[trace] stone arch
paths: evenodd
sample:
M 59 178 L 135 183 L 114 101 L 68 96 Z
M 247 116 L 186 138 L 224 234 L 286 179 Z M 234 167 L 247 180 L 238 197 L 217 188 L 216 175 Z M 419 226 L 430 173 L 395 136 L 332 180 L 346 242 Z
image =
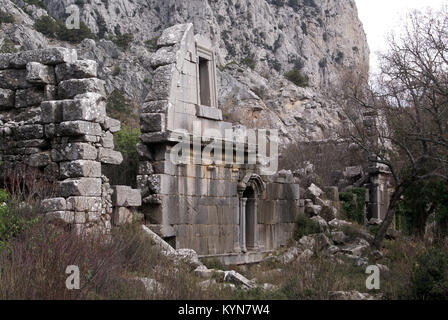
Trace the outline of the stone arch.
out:
M 255 174 L 247 174 L 240 182 L 238 185 L 239 201 L 239 214 L 240 222 L 239 226 L 240 246 L 242 252 L 252 251 L 256 251 L 259 249 L 258 238 L 258 203 L 259 199 L 266 187 L 260 176 Z

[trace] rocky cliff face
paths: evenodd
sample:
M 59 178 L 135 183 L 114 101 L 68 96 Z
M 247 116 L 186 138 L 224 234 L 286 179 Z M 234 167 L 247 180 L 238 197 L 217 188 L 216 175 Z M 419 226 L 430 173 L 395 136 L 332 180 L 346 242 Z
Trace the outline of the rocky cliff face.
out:
M 81 18 L 96 36 L 97 40 L 84 40 L 76 46 L 66 43 L 62 45 L 76 47 L 81 57 L 96 60 L 99 64 L 99 76 L 106 81 L 108 92 L 118 89 L 131 101 L 138 105 L 147 94 L 152 72 L 149 62 L 157 38 L 165 28 L 178 23 L 193 22 L 196 33 L 208 35 L 217 49 L 219 65 L 218 80 L 220 105 L 227 120 L 253 127 L 267 127 L 280 129 L 283 143 L 305 140 L 322 140 L 330 137 L 343 118 L 338 107 L 326 95 L 326 89 L 344 71 L 351 68 L 361 73 L 368 73 L 369 51 L 365 35 L 358 17 L 354 0 L 136 0 L 69 0 L 17 1 L 0 0 L 1 9 L 16 17 L 14 24 L 4 23 L 0 25 L 0 42 L 9 39 L 20 49 L 32 49 L 62 44 L 57 40 L 51 40 L 34 30 L 33 24 L 36 19 L 47 14 L 63 20 L 68 16 L 65 11 L 69 5 L 75 4 L 80 8 Z M 128 49 L 124 50 L 108 39 L 129 33 L 135 36 Z M 302 86 L 309 79 L 306 87 L 296 86 L 282 75 L 292 70 L 303 76 Z M 42 6 L 29 5 L 30 1 Z

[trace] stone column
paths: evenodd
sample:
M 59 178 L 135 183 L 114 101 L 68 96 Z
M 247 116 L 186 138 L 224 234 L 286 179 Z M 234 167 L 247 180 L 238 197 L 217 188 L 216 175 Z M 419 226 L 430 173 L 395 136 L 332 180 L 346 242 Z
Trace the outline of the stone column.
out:
M 246 208 L 247 198 L 242 198 L 241 196 L 240 201 L 240 207 L 239 205 L 240 211 L 239 209 L 240 215 L 240 222 L 239 226 L 240 236 L 240 244 L 241 252 L 247 253 L 246 242 Z
M 258 229 L 258 199 L 255 199 L 254 202 L 254 245 L 253 249 L 254 251 L 258 251 L 260 248 L 258 240 L 259 240 Z

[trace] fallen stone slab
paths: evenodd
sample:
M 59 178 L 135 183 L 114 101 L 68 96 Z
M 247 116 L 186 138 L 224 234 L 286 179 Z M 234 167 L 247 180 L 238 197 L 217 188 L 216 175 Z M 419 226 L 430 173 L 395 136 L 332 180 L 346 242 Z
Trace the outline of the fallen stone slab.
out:
M 251 289 L 255 288 L 254 284 L 249 280 L 242 275 L 233 270 L 229 271 L 225 271 L 224 280 L 224 281 L 229 282 L 238 286 L 243 286 L 241 287 L 247 289 Z

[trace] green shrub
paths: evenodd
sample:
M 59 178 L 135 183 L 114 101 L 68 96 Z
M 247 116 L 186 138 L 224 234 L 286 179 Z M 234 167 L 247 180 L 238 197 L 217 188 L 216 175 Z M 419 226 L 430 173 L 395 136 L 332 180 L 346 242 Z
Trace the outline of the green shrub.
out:
M 160 36 L 157 36 L 145 41 L 145 45 L 148 49 L 152 51 L 156 51 L 158 47 L 157 46 L 158 38 L 159 40 Z
M 246 57 L 241 60 L 241 64 L 245 65 L 251 69 L 254 70 L 256 66 L 256 61 L 252 55 L 247 57 Z
M 347 192 L 340 192 L 340 199 L 342 202 L 342 211 L 344 218 L 350 221 L 359 223 L 360 224 L 364 224 L 365 215 L 364 211 L 365 205 L 365 192 L 366 192 L 365 188 L 354 188 Z
M 296 228 L 294 234 L 294 239 L 298 241 L 299 240 L 304 236 L 312 234 L 320 233 L 320 227 L 318 222 L 314 221 L 307 217 L 303 215 L 300 215 L 296 222 Z
M 48 37 L 56 39 L 63 41 L 67 41 L 73 43 L 78 43 L 87 38 L 91 39 L 95 38 L 93 34 L 84 22 L 80 22 L 80 29 L 68 29 L 62 21 L 55 19 L 48 16 L 43 16 L 36 20 L 34 27 L 36 31 L 40 32 Z
M 0 48 L 0 53 L 15 53 L 18 51 L 15 47 L 13 42 L 10 40 L 6 38 L 5 38 L 3 43 L 1 47 Z
M 136 187 L 136 177 L 138 173 L 138 168 L 139 158 L 137 152 L 136 146 L 139 141 L 140 131 L 127 125 L 123 125 L 121 130 L 114 134 L 114 139 L 115 149 L 123 154 L 123 162 L 118 166 L 104 166 L 103 170 L 105 174 L 110 180 L 112 185 L 128 185 Z
M 1 10 L 0 11 L 0 26 L 3 23 L 14 23 L 15 21 L 15 20 L 14 16 L 5 12 Z
M 20 214 L 20 210 L 17 210 L 19 204 L 15 202 L 6 190 L 0 189 L 0 248 L 4 247 L 7 241 L 27 230 L 33 225 L 37 222 L 37 218 L 28 219 Z
M 132 34 L 128 33 L 126 34 L 121 35 L 121 34 L 116 36 L 111 39 L 117 46 L 124 50 L 126 50 L 128 49 L 130 44 L 133 42 L 134 38 L 134 37 Z
M 46 9 L 45 3 L 40 0 L 25 0 L 23 1 L 31 5 L 34 5 L 41 8 Z
M 307 77 L 302 75 L 301 71 L 297 69 L 294 69 L 284 74 L 285 78 L 286 78 L 290 81 L 296 85 L 300 87 L 306 87 L 309 85 L 308 81 L 309 81 Z
M 433 247 L 417 257 L 411 277 L 411 291 L 414 299 L 423 300 L 444 300 L 448 299 L 448 254 L 444 251 Z

